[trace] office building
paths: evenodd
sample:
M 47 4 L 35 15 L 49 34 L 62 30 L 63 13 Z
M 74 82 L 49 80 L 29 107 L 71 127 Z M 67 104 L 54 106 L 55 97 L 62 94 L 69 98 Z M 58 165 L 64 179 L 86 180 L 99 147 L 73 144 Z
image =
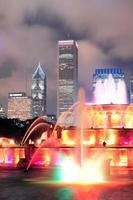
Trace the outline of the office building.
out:
M 78 84 L 78 46 L 75 40 L 66 40 L 64 41 L 59 41 L 58 44 L 58 75 L 57 94 L 57 115 L 59 115 L 64 112 L 68 110 L 74 103 L 76 99 L 77 90 Z
M 8 118 L 16 118 L 22 120 L 26 120 L 31 118 L 31 98 L 26 96 L 27 95 L 23 92 L 16 92 L 12 93 L 9 93 L 8 96 Z
M 43 70 L 41 65 L 39 64 L 41 63 L 39 63 L 36 70 L 35 71 L 32 76 L 32 116 L 33 118 L 38 116 L 42 116 L 46 114 L 46 99 L 47 95 L 46 97 L 47 92 L 46 89 L 47 91 L 46 80 L 46 74 Z
M 4 109 L 1 103 L 0 106 L 0 118 L 6 118 L 6 114 Z

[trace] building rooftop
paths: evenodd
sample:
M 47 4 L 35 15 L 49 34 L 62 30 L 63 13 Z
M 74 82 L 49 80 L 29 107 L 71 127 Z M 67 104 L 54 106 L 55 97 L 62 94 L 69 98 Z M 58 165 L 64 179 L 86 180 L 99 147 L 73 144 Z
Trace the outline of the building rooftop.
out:
M 96 69 L 95 72 L 95 74 L 99 75 L 100 74 L 123 74 L 122 69 L 120 68 L 99 68 L 101 69 Z
M 40 78 L 44 79 L 46 75 L 41 66 L 40 62 L 39 61 L 37 68 L 33 74 L 32 79 L 38 78 L 42 77 Z

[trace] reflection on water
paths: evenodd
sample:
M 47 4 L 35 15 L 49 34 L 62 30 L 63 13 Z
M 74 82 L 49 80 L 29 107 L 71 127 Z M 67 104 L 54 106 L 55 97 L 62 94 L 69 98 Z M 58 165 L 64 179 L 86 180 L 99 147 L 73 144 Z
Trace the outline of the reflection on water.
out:
M 123 176 L 118 176 L 111 180 L 107 182 L 100 184 L 68 184 L 53 182 L 47 182 L 47 178 L 48 172 L 45 170 L 29 170 L 28 174 L 23 171 L 17 170 L 0 170 L 0 199 L 7 200 L 15 200 L 13 199 L 22 200 L 33 200 L 33 198 L 39 200 L 45 199 L 48 200 L 98 200 L 117 199 L 119 200 L 126 199 L 130 200 L 133 199 L 132 189 L 133 185 L 133 175 L 126 175 L 124 180 Z M 117 193 L 117 197 L 116 199 L 116 195 Z
M 57 195 L 57 199 L 60 200 L 74 200 L 75 198 L 73 190 L 70 188 L 62 188 L 58 190 Z

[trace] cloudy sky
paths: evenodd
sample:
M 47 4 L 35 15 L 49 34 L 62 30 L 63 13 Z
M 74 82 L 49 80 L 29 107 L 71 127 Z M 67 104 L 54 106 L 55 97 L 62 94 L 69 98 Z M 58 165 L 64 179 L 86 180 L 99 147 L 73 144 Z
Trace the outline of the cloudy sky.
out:
M 53 0 L 32 0 L 28 1 L 22 0 L 0 0 L 0 102 L 6 105 L 8 92 L 19 91 L 26 91 L 26 78 L 27 80 L 27 91 L 30 96 L 31 79 L 31 75 L 39 61 L 45 66 L 48 82 L 48 112 L 52 113 L 56 111 L 56 84 L 57 62 L 57 41 L 67 39 L 68 35 L 73 39 L 77 40 L 79 45 L 79 83 L 85 87 L 87 92 L 90 92 L 92 85 L 92 75 L 96 68 L 115 66 L 121 67 L 126 75 L 127 83 L 129 80 L 129 75 L 133 74 L 133 21 L 133 0 Z

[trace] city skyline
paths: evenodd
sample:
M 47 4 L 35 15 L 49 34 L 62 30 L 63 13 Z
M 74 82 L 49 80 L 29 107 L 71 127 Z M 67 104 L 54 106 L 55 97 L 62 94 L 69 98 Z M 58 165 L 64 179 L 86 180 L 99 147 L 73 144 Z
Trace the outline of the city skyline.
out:
M 44 110 L 40 113 L 33 114 L 33 100 L 32 101 L 31 111 L 31 115 L 34 119 L 34 117 L 43 115 L 43 111 L 45 116 L 45 114 L 49 114 L 47 111 L 47 105 L 49 104 L 46 104 L 48 97 L 46 94 L 48 92 L 46 91 L 47 87 L 46 71 L 44 72 L 44 66 L 42 70 L 42 68 L 40 62 L 37 63 L 39 64 L 35 66 L 36 68 L 32 74 L 31 83 L 31 84 L 29 87 L 29 88 L 31 91 L 29 96 L 33 99 L 33 90 L 32 86 L 33 88 L 34 76 L 38 75 L 37 76 L 41 73 L 41 77 L 44 74 L 45 84 L 44 82 L 45 87 L 43 88 L 45 95 L 45 100 L 46 101 L 42 102 L 42 110 Z M 61 46 L 62 49 L 62 45 L 60 45 L 59 44 L 60 43 L 62 42 L 67 43 L 74 42 L 74 43 L 77 48 L 77 53 L 75 58 L 76 66 L 75 70 L 76 79 L 74 80 L 77 80 L 74 87 L 75 91 L 72 91 L 75 93 L 75 97 L 74 96 L 73 102 L 70 107 L 75 103 L 77 95 L 78 95 L 78 90 L 80 87 L 80 85 L 78 79 L 78 46 L 77 41 L 73 40 L 64 40 L 62 41 L 58 41 L 58 49 L 58 55 L 59 57 L 57 57 L 58 62 L 57 67 L 57 71 L 59 71 L 59 68 L 58 68 L 61 63 L 60 62 L 60 56 L 61 54 L 59 52 L 62 51 L 60 48 L 60 46 Z M 115 71 L 120 70 L 121 72 L 121 68 L 117 68 L 117 66 L 116 66 L 112 68 L 112 66 L 107 67 L 109 68 L 94 68 L 94 70 L 95 72 L 100 70 L 104 71 L 117 70 Z M 92 89 L 90 92 L 91 99 L 90 103 L 95 103 L 94 100 L 94 88 L 93 83 L 94 73 L 92 76 L 92 80 L 91 85 Z M 127 96 L 129 103 L 132 102 L 130 98 L 131 92 L 131 81 L 129 81 L 128 84 L 130 84 L 129 86 L 129 90 L 128 92 L 128 88 L 124 88 L 127 89 Z M 27 79 L 25 79 L 25 90 L 21 91 L 23 90 L 18 91 L 18 90 L 14 91 L 16 92 L 12 91 L 14 93 L 26 93 L 27 96 L 27 89 L 28 91 L 27 84 Z M 58 115 L 61 113 L 59 112 L 58 111 L 58 102 L 57 100 L 57 105 L 55 105 L 55 112 L 51 112 L 54 114 L 56 113 Z M 58 74 L 56 82 L 57 82 L 57 97 L 58 95 L 58 89 L 59 91 L 58 85 L 59 87 L 58 83 L 59 79 L 58 79 L 60 75 L 60 72 L 58 72 L 59 74 Z M 88 98 L 86 98 L 86 99 L 89 103 Z M 124 78 L 125 76 L 123 72 Z M 85 95 L 88 96 L 88 94 Z M 130 78 L 132 77 L 131 75 Z M 67 110 L 69 107 L 66 109 Z M 64 49 L 62 50 L 64 51 Z M 36 80 L 35 81 L 36 83 Z
M 132 18 L 133 2 L 128 0 L 126 1 L 114 1 L 116 2 L 101 0 L 103 1 L 90 1 L 72 0 L 70 3 L 63 0 L 61 4 L 59 0 L 52 1 L 52 0 L 39 1 L 35 0 L 31 3 L 22 1 L 17 2 L 14 0 L 11 2 L 8 0 L 0 1 L 0 83 L 1 87 L 0 96 L 0 102 L 3 104 L 7 103 L 7 94 L 12 91 L 25 91 L 26 87 L 26 79 L 27 81 L 27 91 L 30 96 L 31 75 L 33 71 L 33 68 L 39 60 L 46 66 L 46 71 L 48 75 L 48 113 L 55 113 L 56 109 L 56 91 L 55 89 L 57 73 L 57 44 L 58 40 L 73 39 L 77 41 L 79 45 L 79 84 L 84 85 L 88 95 L 91 90 L 92 76 L 96 68 L 109 67 L 121 67 L 125 75 L 129 91 L 129 75 L 133 75 L 132 70 L 133 58 L 133 33 Z

